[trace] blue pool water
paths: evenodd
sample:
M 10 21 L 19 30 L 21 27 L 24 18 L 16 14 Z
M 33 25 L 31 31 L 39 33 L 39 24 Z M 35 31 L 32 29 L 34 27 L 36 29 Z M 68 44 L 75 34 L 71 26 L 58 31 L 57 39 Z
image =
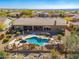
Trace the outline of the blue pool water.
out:
M 37 37 L 33 37 L 26 39 L 27 42 L 31 44 L 39 45 L 40 46 L 44 46 L 45 44 L 43 43 L 46 43 L 50 40 L 46 39 L 42 39 Z

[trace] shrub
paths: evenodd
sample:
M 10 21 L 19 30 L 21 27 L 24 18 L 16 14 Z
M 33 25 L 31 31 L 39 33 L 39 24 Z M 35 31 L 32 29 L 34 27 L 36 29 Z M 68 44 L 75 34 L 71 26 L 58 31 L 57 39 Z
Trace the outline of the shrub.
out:
M 62 35 L 59 34 L 57 37 L 58 40 L 61 40 L 62 36 Z
M 5 37 L 7 38 L 11 38 L 11 35 L 10 34 Z
M 0 52 L 0 59 L 5 59 L 5 57 L 9 54 L 7 52 L 1 51 Z
M 19 32 L 15 33 L 18 35 L 21 33 Z
M 8 39 L 4 39 L 3 42 L 4 43 L 8 42 L 10 40 Z
M 51 51 L 52 59 L 60 59 L 59 55 L 61 54 L 55 49 L 52 49 Z
M 21 34 L 20 32 L 16 32 L 16 35 L 14 36 L 17 36 Z
M 6 35 L 2 34 L 0 36 L 0 40 L 2 40 L 5 36 Z

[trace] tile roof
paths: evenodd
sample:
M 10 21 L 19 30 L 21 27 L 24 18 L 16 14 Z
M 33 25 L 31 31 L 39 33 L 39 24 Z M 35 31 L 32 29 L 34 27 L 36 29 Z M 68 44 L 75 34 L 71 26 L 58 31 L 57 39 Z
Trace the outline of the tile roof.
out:
M 79 21 L 77 22 L 71 22 L 71 24 L 79 26 Z
M 66 23 L 63 18 L 40 18 L 36 17 L 38 18 L 22 18 L 16 19 L 13 23 L 13 25 L 34 25 L 38 26 L 43 25 L 54 25 L 56 21 L 56 25 L 66 25 Z
M 71 18 L 75 19 L 79 19 L 79 14 L 76 14 Z

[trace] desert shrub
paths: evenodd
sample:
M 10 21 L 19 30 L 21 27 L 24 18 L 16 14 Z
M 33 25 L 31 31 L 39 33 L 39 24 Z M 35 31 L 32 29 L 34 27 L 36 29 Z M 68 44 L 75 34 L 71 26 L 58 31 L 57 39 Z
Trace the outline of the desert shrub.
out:
M 62 40 L 62 35 L 58 34 L 57 37 L 58 40 Z
M 16 33 L 15 37 L 21 34 L 21 32 L 16 32 Z
M 55 49 L 52 49 L 51 52 L 52 59 L 60 59 L 59 55 L 61 54 Z
M 16 32 L 17 35 L 21 34 L 19 33 L 21 32 Z
M 2 40 L 5 36 L 6 35 L 2 34 L 0 36 L 0 40 Z
M 1 51 L 0 52 L 0 59 L 5 59 L 8 54 L 7 52 Z
M 11 35 L 7 35 L 6 38 L 11 38 Z
M 4 39 L 3 42 L 4 43 L 8 42 L 10 40 L 8 39 Z

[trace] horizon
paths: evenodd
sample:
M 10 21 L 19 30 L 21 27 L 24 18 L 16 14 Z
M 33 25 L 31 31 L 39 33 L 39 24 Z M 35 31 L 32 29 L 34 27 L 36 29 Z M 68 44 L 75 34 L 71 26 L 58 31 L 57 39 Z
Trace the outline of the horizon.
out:
M 33 9 L 21 8 L 0 8 L 0 9 L 4 9 L 4 10 L 8 9 L 13 10 L 11 9 L 20 10 L 79 10 L 79 8 L 71 8 L 67 9 L 69 8 L 65 9 Z
M 8 9 L 79 9 L 79 4 L 78 0 L 0 0 L 0 8 L 5 9 L 5 8 Z

